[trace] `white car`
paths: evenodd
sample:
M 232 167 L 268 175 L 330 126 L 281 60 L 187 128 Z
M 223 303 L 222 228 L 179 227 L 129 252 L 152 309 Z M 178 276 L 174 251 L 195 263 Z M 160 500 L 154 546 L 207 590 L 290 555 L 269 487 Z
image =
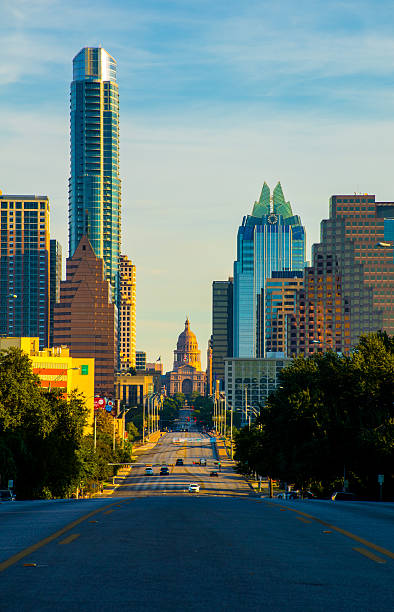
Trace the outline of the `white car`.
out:
M 153 468 L 151 467 L 146 467 L 145 472 L 146 475 L 154 475 Z
M 195 483 L 190 483 L 189 486 L 188 491 L 192 493 L 195 492 L 199 492 L 200 488 L 199 484 Z

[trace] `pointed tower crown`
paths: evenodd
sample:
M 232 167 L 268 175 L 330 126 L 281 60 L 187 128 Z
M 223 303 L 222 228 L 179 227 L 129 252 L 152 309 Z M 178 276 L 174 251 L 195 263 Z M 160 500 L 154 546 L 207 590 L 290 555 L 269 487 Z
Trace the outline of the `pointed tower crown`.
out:
M 268 215 L 270 212 L 270 189 L 266 182 L 264 182 L 260 196 L 259 201 L 254 203 L 253 211 L 252 212 L 252 216 L 261 218 L 264 215 Z
M 273 212 L 281 215 L 285 219 L 292 216 L 292 211 L 290 202 L 286 202 L 281 185 L 279 180 L 273 191 Z

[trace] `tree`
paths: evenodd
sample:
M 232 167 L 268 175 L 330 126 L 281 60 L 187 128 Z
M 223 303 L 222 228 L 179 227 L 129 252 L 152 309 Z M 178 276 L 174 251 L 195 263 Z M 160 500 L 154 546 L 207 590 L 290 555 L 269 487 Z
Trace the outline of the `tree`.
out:
M 280 376 L 280 386 L 269 397 L 253 427 L 241 431 L 236 437 L 236 456 L 242 469 L 269 475 L 273 478 L 297 483 L 300 487 L 318 486 L 327 492 L 342 479 L 345 470 L 352 487 L 362 493 L 370 495 L 377 491 L 376 478 L 378 473 L 387 474 L 390 481 L 394 452 L 394 341 L 385 334 L 377 333 L 362 337 L 353 353 L 345 356 L 333 352 L 317 353 L 308 358 L 300 357 L 294 360 L 290 366 L 282 370 Z M 393 486 L 392 481 L 385 489 Z
M 58 391 L 48 391 L 41 388 L 38 377 L 33 374 L 28 356 L 18 349 L 13 348 L 0 353 L 0 431 L 2 440 L 1 451 L 6 457 L 2 477 L 5 482 L 9 477 L 15 481 L 18 497 L 62 496 L 67 494 L 75 480 L 78 469 L 76 453 L 82 438 L 86 414 L 83 398 L 74 394 L 68 400 L 64 400 Z

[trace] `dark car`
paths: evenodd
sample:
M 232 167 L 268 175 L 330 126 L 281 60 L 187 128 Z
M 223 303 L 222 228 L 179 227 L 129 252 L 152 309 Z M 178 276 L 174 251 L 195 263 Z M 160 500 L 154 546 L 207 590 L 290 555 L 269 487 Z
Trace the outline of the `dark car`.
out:
M 15 500 L 15 496 L 13 494 L 11 490 L 7 489 L 2 489 L 4 490 L 0 490 L 0 502 L 13 501 Z
M 219 475 L 217 471 L 211 471 L 210 474 L 211 477 L 218 477 Z
M 182 458 L 178 458 L 176 461 L 176 466 L 183 466 L 184 464 L 183 460 Z
M 161 467 L 160 471 L 160 475 L 169 475 L 169 468 L 165 466 L 164 466 L 162 467 Z
M 357 498 L 355 494 L 350 492 L 347 492 L 342 491 L 338 492 L 334 492 L 331 496 L 331 500 L 336 501 L 355 501 Z

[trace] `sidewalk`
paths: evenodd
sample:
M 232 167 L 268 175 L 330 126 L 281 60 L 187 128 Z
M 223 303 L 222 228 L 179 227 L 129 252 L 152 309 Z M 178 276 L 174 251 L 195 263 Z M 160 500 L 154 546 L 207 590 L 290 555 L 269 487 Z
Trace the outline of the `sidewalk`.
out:
M 162 435 L 162 432 L 158 431 L 148 435 L 150 436 L 146 438 L 145 444 L 140 443 L 142 444 L 138 447 L 134 446 L 133 449 L 133 457 L 136 455 L 140 454 L 149 450 L 153 449 L 159 440 Z

